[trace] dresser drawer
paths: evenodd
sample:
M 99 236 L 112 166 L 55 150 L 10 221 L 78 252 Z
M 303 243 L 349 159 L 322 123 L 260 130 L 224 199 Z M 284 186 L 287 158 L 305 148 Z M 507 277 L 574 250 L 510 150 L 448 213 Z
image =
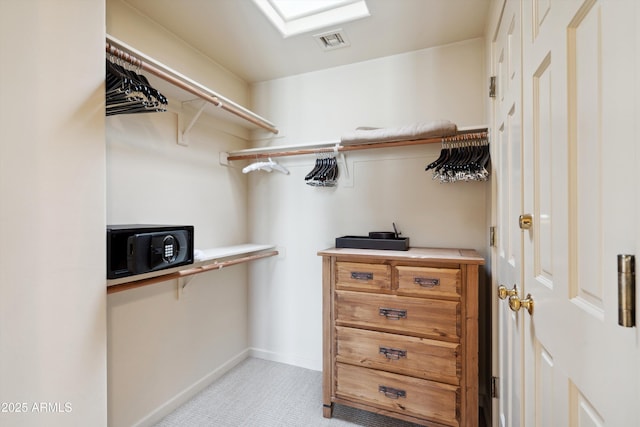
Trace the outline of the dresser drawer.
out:
M 402 266 L 397 266 L 398 278 L 398 286 L 397 293 L 400 295 L 406 295 L 432 297 L 459 297 L 461 286 L 461 269 Z
M 336 397 L 360 401 L 376 407 L 415 417 L 423 418 L 451 426 L 459 426 L 456 408 L 459 398 L 459 392 L 458 387 L 376 370 L 337 363 L 336 370 Z
M 362 290 L 367 291 L 386 290 L 390 291 L 391 287 L 391 266 L 384 264 L 354 263 L 347 262 L 336 262 L 336 268 L 337 272 L 336 276 L 336 288 L 341 289 Z
M 338 326 L 336 329 L 337 345 L 336 361 L 342 362 L 438 381 L 459 385 L 458 375 L 460 368 L 460 344 L 415 337 Z
M 336 291 L 336 321 L 343 326 L 353 326 L 384 331 L 452 341 L 458 341 L 460 333 L 458 318 L 459 312 L 459 302 L 431 299 L 427 299 L 347 291 Z

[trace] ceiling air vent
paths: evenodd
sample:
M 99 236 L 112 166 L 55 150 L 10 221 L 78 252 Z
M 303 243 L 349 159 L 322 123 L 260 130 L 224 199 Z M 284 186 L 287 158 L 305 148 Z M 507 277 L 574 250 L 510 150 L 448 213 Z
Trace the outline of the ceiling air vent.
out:
M 332 50 L 344 47 L 350 46 L 350 43 L 346 37 L 345 33 L 341 28 L 336 30 L 332 30 L 328 32 L 317 34 L 313 36 L 324 50 Z

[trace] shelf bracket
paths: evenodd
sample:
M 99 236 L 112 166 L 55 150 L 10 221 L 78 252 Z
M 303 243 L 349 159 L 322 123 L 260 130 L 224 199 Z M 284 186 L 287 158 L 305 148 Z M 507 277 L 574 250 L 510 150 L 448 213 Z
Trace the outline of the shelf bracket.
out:
M 183 112 L 178 113 L 177 139 L 177 144 L 184 146 L 188 146 L 187 138 L 189 133 L 193 127 L 196 121 L 197 121 L 207 105 L 207 101 L 202 101 L 200 108 L 198 110 L 188 125 L 183 130 Z M 194 101 L 186 101 L 182 103 L 183 107 L 187 103 Z
M 350 178 L 347 161 L 346 160 L 345 154 L 342 152 L 339 153 L 343 164 L 344 171 L 346 178 Z
M 179 300 L 182 295 L 185 291 L 188 284 L 192 281 L 194 277 L 192 276 L 186 276 L 184 277 L 179 277 L 177 281 L 177 299 Z
M 228 158 L 229 156 L 228 152 L 220 152 L 219 155 L 219 161 L 220 165 L 227 166 L 229 166 L 229 162 Z

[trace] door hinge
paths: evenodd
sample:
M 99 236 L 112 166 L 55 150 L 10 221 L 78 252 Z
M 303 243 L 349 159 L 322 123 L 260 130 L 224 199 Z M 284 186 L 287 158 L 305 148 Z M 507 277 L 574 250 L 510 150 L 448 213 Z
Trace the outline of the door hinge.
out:
M 498 377 L 492 376 L 491 379 L 491 383 L 490 388 L 491 398 L 498 398 Z
M 496 96 L 496 78 L 495 76 L 491 76 L 490 78 L 489 87 L 489 95 L 491 98 L 495 98 Z
M 489 239 L 490 247 L 495 247 L 496 245 L 496 227 L 494 226 L 490 226 L 489 233 Z
M 633 327 L 637 324 L 635 320 L 636 314 L 636 302 L 635 259 L 635 255 L 619 254 L 618 259 L 618 325 L 625 327 Z

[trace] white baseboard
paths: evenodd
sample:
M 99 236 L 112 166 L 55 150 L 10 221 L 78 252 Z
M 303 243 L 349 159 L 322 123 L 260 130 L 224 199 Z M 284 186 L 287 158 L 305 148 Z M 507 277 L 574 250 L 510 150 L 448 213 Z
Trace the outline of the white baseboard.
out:
M 312 360 L 292 355 L 283 354 L 261 349 L 253 348 L 249 348 L 249 355 L 252 357 L 296 366 L 317 371 L 322 371 L 322 360 Z
M 238 364 L 250 356 L 250 349 L 246 349 L 219 367 L 177 394 L 162 405 L 134 424 L 135 427 L 144 427 L 153 426 L 164 417 L 169 414 L 192 398 L 216 380 L 236 366 Z

